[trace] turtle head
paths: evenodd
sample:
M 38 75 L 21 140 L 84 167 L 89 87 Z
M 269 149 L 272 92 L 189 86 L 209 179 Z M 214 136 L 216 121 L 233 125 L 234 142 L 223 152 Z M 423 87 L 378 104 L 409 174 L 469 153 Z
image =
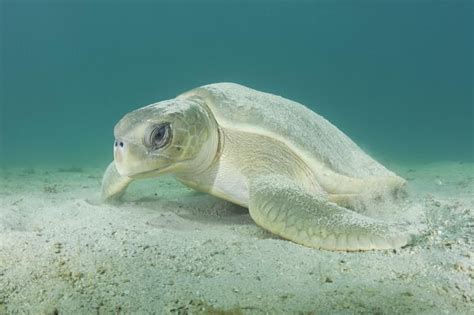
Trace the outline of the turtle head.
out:
M 135 178 L 145 178 L 154 177 L 167 173 L 189 173 L 198 172 L 208 167 L 212 162 L 217 153 L 219 138 L 217 124 L 212 114 L 200 100 L 178 99 L 173 99 L 160 102 L 138 109 L 127 114 L 116 124 L 114 131 L 115 138 L 114 147 L 114 158 L 116 167 L 120 175 Z

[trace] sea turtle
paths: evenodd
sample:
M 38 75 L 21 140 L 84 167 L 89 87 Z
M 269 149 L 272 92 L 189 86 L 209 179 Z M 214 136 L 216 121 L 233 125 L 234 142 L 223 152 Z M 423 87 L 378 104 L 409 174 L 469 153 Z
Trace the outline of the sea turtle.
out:
M 396 248 L 406 245 L 411 235 L 387 223 L 360 214 L 356 211 L 394 194 L 404 186 L 405 180 L 388 170 L 361 150 L 351 139 L 324 118 L 299 103 L 233 83 L 217 83 L 196 88 L 171 99 L 152 104 L 126 114 L 115 126 L 114 160 L 105 171 L 102 186 L 102 196 L 105 201 L 120 197 L 132 180 L 154 177 L 168 173 L 187 186 L 248 208 L 252 219 L 261 227 L 293 242 L 320 249 L 349 251 Z

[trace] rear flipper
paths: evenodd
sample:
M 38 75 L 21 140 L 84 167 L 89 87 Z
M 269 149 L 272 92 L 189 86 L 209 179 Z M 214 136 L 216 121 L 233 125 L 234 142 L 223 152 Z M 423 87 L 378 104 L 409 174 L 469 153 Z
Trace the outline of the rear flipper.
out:
M 271 175 L 258 178 L 250 183 L 250 194 L 249 209 L 251 217 L 260 226 L 282 237 L 306 246 L 330 250 L 343 250 L 350 251 L 398 248 L 407 244 L 411 238 L 409 233 L 397 230 L 388 224 L 378 220 L 363 216 L 329 201 L 322 195 L 309 194 L 285 176 Z
M 103 176 L 102 183 L 102 192 L 101 196 L 102 200 L 106 202 L 110 202 L 118 200 L 124 193 L 129 184 L 134 180 L 129 177 L 121 176 L 116 169 L 114 162 L 111 162 L 107 168 Z

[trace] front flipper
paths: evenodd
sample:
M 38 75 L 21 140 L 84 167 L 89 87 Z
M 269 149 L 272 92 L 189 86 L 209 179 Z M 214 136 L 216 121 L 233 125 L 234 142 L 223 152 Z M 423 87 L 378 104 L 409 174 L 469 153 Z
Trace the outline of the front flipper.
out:
M 363 216 L 329 201 L 322 195 L 309 194 L 288 178 L 276 175 L 271 175 L 258 178 L 250 183 L 250 194 L 249 209 L 251 217 L 260 226 L 284 238 L 306 246 L 330 250 L 343 250 L 350 251 L 397 248 L 406 245 L 410 239 L 409 234 L 395 229 L 388 224 L 378 220 Z
M 125 191 L 128 186 L 133 180 L 132 178 L 120 175 L 116 169 L 114 162 L 111 162 L 107 168 L 103 176 L 102 183 L 102 194 L 101 196 L 103 201 L 110 202 L 118 199 L 123 195 Z

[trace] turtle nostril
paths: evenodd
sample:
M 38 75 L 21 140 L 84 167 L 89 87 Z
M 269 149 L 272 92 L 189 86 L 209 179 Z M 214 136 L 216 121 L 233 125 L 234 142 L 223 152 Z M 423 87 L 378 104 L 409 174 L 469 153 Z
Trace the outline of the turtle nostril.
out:
M 119 140 L 115 140 L 114 142 L 114 146 L 116 147 L 121 146 L 119 147 L 123 148 L 125 144 L 124 143 L 124 142 Z

